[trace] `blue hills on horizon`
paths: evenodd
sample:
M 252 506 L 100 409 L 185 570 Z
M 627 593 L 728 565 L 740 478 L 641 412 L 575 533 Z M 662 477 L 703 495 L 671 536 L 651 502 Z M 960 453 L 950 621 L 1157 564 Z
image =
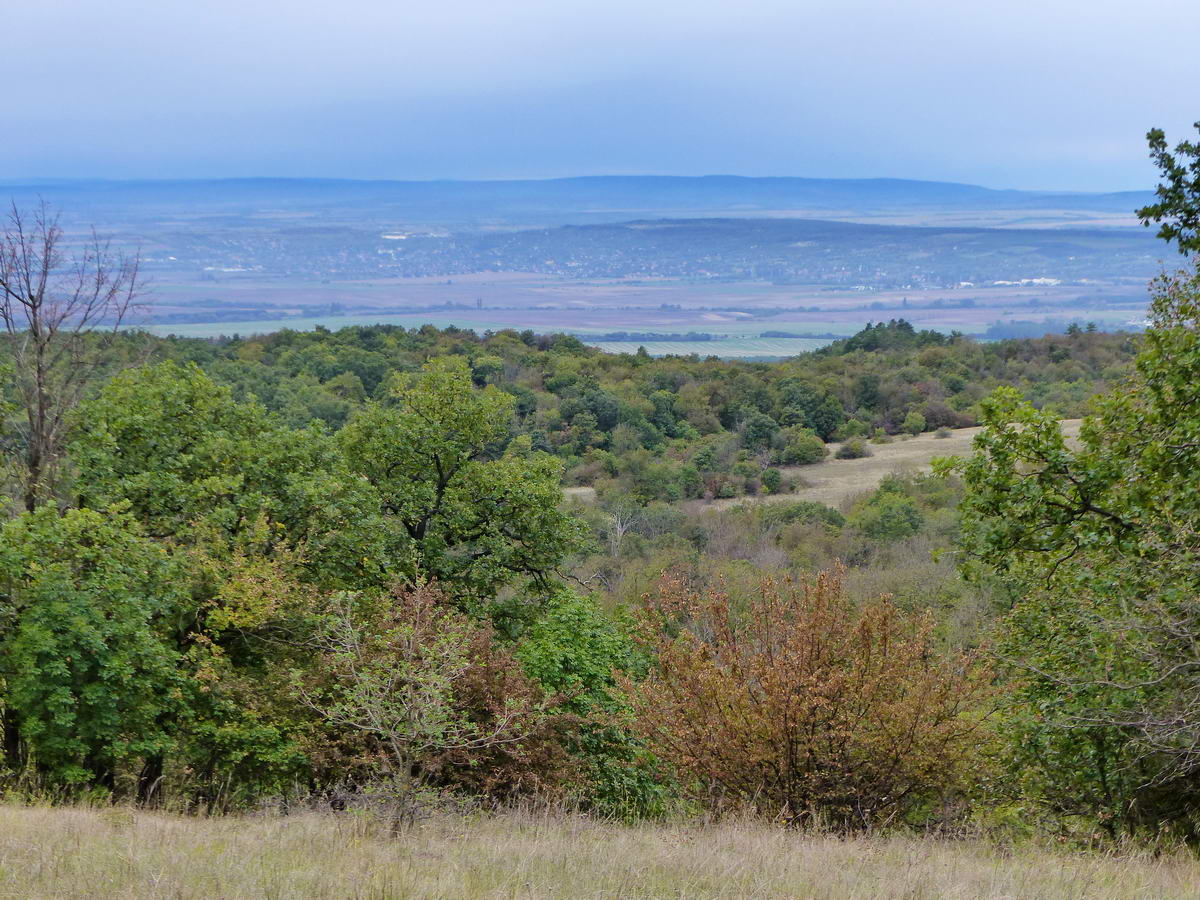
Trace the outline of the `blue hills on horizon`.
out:
M 1011 211 L 1051 209 L 1064 212 L 1129 214 L 1153 200 L 1153 191 L 1089 193 L 993 189 L 969 184 L 889 178 L 829 179 L 803 177 L 602 175 L 546 179 L 410 181 L 264 177 L 160 180 L 46 179 L 0 180 L 0 198 L 26 203 L 40 196 L 61 209 L 83 214 L 92 211 L 130 213 L 129 207 L 186 207 L 194 211 L 231 211 L 262 204 L 281 209 L 341 209 L 364 206 L 382 214 L 450 225 L 473 223 L 608 222 L 655 216 L 728 213 L 737 216 L 835 213 L 841 215 L 886 212 L 950 210 Z

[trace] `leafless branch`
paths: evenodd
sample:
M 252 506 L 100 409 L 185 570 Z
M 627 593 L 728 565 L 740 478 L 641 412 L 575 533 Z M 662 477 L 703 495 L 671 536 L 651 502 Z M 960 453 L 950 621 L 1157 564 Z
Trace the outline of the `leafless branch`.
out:
M 140 273 L 140 256 L 119 252 L 93 230 L 79 248 L 68 254 L 65 235 L 57 217 L 43 200 L 29 213 L 12 204 L 0 238 L 0 322 L 12 365 L 10 378 L 21 417 L 19 428 L 23 501 L 30 511 L 52 495 L 58 481 L 70 415 L 105 363 L 109 343 L 138 307 L 145 286 Z

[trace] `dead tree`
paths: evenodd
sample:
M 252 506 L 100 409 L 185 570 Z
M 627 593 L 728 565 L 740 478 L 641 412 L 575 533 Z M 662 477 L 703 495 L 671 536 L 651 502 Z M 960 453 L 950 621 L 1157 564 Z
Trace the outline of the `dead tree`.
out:
M 68 252 L 58 218 L 43 201 L 27 214 L 13 204 L 0 237 L 0 312 L 11 365 L 10 379 L 16 406 L 14 451 L 24 506 L 30 512 L 52 497 L 60 477 L 69 416 L 104 362 L 108 345 L 135 309 L 142 287 L 139 275 L 140 256 L 115 251 L 93 231 L 77 250 Z

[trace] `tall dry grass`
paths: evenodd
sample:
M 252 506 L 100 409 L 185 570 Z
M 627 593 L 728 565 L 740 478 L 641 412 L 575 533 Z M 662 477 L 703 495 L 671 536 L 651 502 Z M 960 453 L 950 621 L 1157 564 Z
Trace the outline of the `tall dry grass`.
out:
M 747 824 L 623 826 L 567 816 L 514 815 L 435 818 L 396 838 L 368 820 L 350 814 L 198 819 L 122 809 L 40 808 L 0 805 L 0 896 L 16 898 L 395 898 L 902 898 L 1194 898 L 1200 895 L 1200 864 L 1191 855 L 1089 855 L 912 837 L 836 839 Z

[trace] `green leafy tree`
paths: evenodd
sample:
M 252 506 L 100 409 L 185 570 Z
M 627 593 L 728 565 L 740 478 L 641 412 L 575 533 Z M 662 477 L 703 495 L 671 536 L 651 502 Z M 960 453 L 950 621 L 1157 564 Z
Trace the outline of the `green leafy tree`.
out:
M 290 429 L 277 422 L 258 403 L 234 401 L 230 390 L 198 369 L 169 363 L 121 372 L 80 409 L 78 434 L 70 449 L 77 470 L 76 491 L 80 505 L 98 509 L 124 502 L 149 535 L 176 545 L 202 545 L 221 556 L 237 547 L 262 554 L 303 547 L 310 579 L 335 587 L 382 581 L 382 561 L 388 554 L 374 490 L 344 467 L 337 445 L 317 428 Z
M 781 383 L 779 403 L 782 410 L 780 422 L 785 425 L 802 425 L 813 430 L 824 440 L 828 440 L 845 420 L 845 412 L 842 405 L 835 397 L 824 391 L 798 379 L 790 378 Z
M 513 397 L 491 386 L 478 390 L 472 384 L 470 370 L 461 358 L 434 359 L 417 375 L 398 384 L 388 402 L 368 405 L 338 436 L 349 465 L 379 492 L 382 515 L 397 529 L 408 550 L 393 559 L 394 575 L 413 581 L 422 575 L 435 579 L 449 591 L 476 598 L 488 598 L 512 578 L 529 577 L 544 581 L 583 540 L 583 526 L 561 510 L 561 463 L 544 453 L 529 452 L 527 443 L 509 442 Z
M 1082 815 L 1114 832 L 1172 824 L 1186 828 L 1200 809 L 1200 793 L 1194 787 L 1200 764 L 1200 658 L 1195 639 L 1200 632 L 1200 538 L 1200 496 L 1193 487 L 1200 464 L 1200 274 L 1160 279 L 1152 307 L 1152 324 L 1128 384 L 1098 400 L 1098 412 L 1084 421 L 1078 447 L 1069 446 L 1053 416 L 1021 401 L 1015 389 L 998 390 L 983 406 L 985 429 L 976 440 L 974 457 L 958 465 L 968 489 L 963 505 L 963 547 L 982 569 L 998 575 L 1018 599 L 1004 624 L 998 647 L 1022 687 L 1010 720 L 1017 776 L 1058 815 Z
M 315 593 L 320 589 L 377 585 L 385 581 L 389 546 L 374 489 L 344 467 L 337 445 L 317 428 L 295 430 L 282 425 L 256 403 L 235 401 L 229 391 L 196 368 L 167 364 L 122 372 L 81 407 L 77 440 L 72 445 L 78 500 L 86 510 L 126 509 L 141 531 L 175 562 L 175 577 L 185 598 L 163 639 L 201 689 L 185 723 L 178 724 L 173 752 L 146 759 L 150 780 L 174 777 L 174 785 L 207 807 L 236 805 L 262 791 L 275 790 L 302 771 L 305 762 L 293 737 L 301 718 L 287 708 L 286 691 L 263 691 L 311 632 Z
M 52 786 L 94 786 L 114 790 L 120 774 L 146 779 L 143 763 L 160 757 L 173 745 L 180 719 L 186 714 L 194 686 L 181 667 L 181 656 L 170 635 L 188 603 L 187 582 L 170 556 L 143 535 L 127 514 L 74 509 L 62 514 L 50 505 L 6 523 L 0 533 L 0 703 L 13 713 L 24 746 L 7 748 L 7 766 L 29 765 Z M 143 794 L 154 786 L 142 782 L 138 791 Z
M 761 450 L 769 448 L 780 429 L 778 423 L 767 415 L 756 410 L 750 412 L 743 424 L 741 437 L 743 446 L 752 450 Z
M 1184 254 L 1200 251 L 1200 142 L 1182 141 L 1171 152 L 1164 131 L 1156 128 L 1147 133 L 1151 157 L 1160 170 L 1164 179 L 1156 188 L 1157 202 L 1141 209 L 1137 213 L 1143 224 L 1160 223 L 1158 236 L 1169 242 L 1175 242 L 1180 252 Z M 1200 120 L 1193 126 L 1200 132 Z

